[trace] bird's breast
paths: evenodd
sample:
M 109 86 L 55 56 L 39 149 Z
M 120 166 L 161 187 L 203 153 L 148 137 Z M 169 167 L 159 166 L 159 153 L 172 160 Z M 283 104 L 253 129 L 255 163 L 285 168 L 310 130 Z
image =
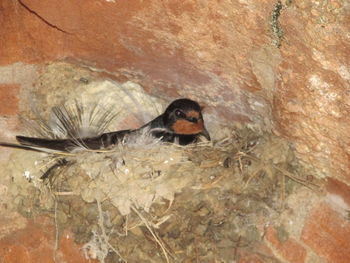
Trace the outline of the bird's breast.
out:
M 202 132 L 204 128 L 204 124 L 202 120 L 200 120 L 196 123 L 191 122 L 186 120 L 178 120 L 173 124 L 172 129 L 176 134 L 183 134 L 188 135 L 193 134 L 197 134 Z

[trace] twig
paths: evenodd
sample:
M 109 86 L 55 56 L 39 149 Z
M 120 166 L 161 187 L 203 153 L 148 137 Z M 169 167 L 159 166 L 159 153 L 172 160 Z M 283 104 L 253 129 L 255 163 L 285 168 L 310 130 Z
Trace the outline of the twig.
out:
M 55 238 L 54 255 L 54 262 L 56 262 L 56 259 L 58 247 L 59 231 L 58 226 L 57 213 L 58 203 L 56 199 L 57 198 L 54 198 L 55 202 L 54 213 L 55 232 Z
M 286 191 L 285 186 L 286 188 L 285 181 L 285 176 L 282 176 L 281 181 L 282 179 L 282 183 L 280 184 L 282 184 L 281 188 L 282 186 L 281 193 L 281 200 L 282 198 L 281 206 L 282 210 L 284 208 L 284 204 L 286 194 L 285 196 L 285 189 Z
M 319 188 L 320 186 L 314 183 L 310 182 L 307 181 L 300 178 L 298 178 L 289 172 L 285 170 L 280 168 L 277 166 L 272 164 L 273 167 L 289 178 L 305 186 L 310 189 L 315 190 L 309 186 L 312 185 Z
M 54 195 L 59 196 L 63 196 L 76 195 L 73 191 L 61 192 L 55 191 L 57 192 L 53 192 Z
M 243 192 L 248 186 L 251 180 L 261 171 L 262 165 L 260 165 L 253 174 L 250 175 L 242 189 Z
M 235 261 L 237 259 L 238 251 L 238 249 L 240 245 L 241 237 L 242 237 L 240 234 L 237 242 L 237 244 L 234 248 L 234 257 L 233 257 Z
M 205 190 L 210 189 L 214 187 L 215 187 L 216 184 L 224 178 L 227 174 L 223 174 L 223 175 L 217 177 L 214 181 L 207 183 L 203 185 L 195 186 L 191 187 L 192 189 L 199 190 Z
M 170 254 L 162 243 L 161 241 L 154 232 L 153 230 L 146 219 L 143 216 L 134 206 L 131 206 L 132 210 L 138 215 L 145 225 L 150 232 L 153 237 L 158 244 L 160 246 L 165 257 L 167 262 L 167 263 L 171 262 L 169 260 L 168 253 L 170 256 Z
M 320 186 L 314 183 L 310 182 L 297 177 L 291 173 L 283 169 L 282 169 L 276 165 L 272 164 L 271 165 L 271 166 L 280 172 L 285 176 L 286 176 L 294 181 L 299 183 L 312 190 L 316 190 L 309 186 L 312 185 L 316 187 L 318 187 Z M 257 158 L 247 154 L 243 153 L 242 152 L 243 157 L 244 155 L 245 157 L 255 161 L 261 161 L 261 160 Z
M 40 172 L 44 167 L 46 167 L 50 164 L 54 162 L 59 159 L 61 158 L 59 157 L 55 157 L 57 156 L 54 157 L 49 161 L 41 166 L 39 168 Z
M 56 155 L 71 156 L 75 156 L 78 154 L 66 152 L 57 152 L 59 151 L 51 153 L 52 155 Z
M 125 236 L 129 235 L 128 234 L 128 215 L 126 215 L 125 224 Z

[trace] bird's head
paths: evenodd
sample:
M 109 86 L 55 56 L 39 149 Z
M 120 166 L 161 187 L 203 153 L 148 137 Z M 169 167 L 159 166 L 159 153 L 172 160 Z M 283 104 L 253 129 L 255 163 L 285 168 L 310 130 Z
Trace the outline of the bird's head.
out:
M 186 135 L 202 135 L 210 141 L 210 136 L 208 132 L 205 127 L 200 105 L 196 102 L 192 100 L 183 98 L 185 99 L 178 99 L 174 101 L 168 106 L 163 115 L 163 120 L 166 127 L 173 132 L 177 134 Z

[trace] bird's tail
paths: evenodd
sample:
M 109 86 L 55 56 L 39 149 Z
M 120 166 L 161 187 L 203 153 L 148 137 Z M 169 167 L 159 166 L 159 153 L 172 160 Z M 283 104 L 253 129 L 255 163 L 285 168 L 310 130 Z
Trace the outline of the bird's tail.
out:
M 20 149 L 25 150 L 39 152 L 48 153 L 52 152 L 52 150 L 38 147 L 26 145 L 22 145 L 13 143 L 0 142 L 0 146 L 4 147 Z
M 19 144 L 14 143 L 0 142 L 0 146 L 4 147 L 20 149 L 24 150 L 40 152 L 47 153 L 70 152 L 71 150 L 78 149 L 89 149 L 89 147 L 84 144 L 84 140 L 74 139 L 50 139 L 38 138 L 22 136 L 15 136 Z
M 38 138 L 22 136 L 16 136 L 17 141 L 21 144 L 18 146 L 26 146 L 30 148 L 36 148 L 34 149 L 40 148 L 38 149 L 44 148 L 52 152 L 53 150 L 56 151 L 66 151 L 71 147 L 77 146 L 75 145 L 71 139 L 52 139 Z M 47 150 L 41 149 L 45 152 Z

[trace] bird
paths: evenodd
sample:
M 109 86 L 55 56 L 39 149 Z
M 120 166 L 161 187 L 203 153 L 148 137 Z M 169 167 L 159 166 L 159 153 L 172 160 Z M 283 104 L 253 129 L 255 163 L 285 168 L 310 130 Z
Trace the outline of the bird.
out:
M 205 137 L 210 142 L 210 135 L 205 126 L 202 114 L 202 108 L 196 101 L 186 98 L 173 100 L 161 115 L 137 129 L 130 129 L 104 133 L 97 136 L 80 138 L 74 138 L 56 139 L 29 137 L 19 135 L 15 137 L 19 144 L 5 143 L 0 143 L 0 146 L 19 148 L 41 152 L 46 150 L 64 152 L 71 152 L 80 147 L 91 150 L 98 150 L 111 148 L 126 141 L 130 138 L 146 133 L 162 142 L 175 143 L 181 145 L 187 145 L 197 142 L 201 136 Z

